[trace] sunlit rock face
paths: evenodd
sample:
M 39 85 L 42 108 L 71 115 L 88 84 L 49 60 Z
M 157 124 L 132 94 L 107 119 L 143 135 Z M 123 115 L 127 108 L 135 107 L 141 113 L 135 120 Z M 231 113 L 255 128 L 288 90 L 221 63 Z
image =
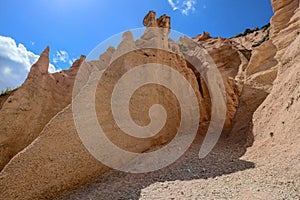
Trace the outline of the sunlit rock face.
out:
M 96 60 L 85 62 L 85 56 L 74 62 L 70 69 L 52 74 L 48 73 L 49 59 L 49 48 L 47 47 L 33 66 L 24 84 L 10 94 L 0 97 L 0 170 L 0 191 L 2 199 L 30 199 L 53 198 L 65 192 L 79 187 L 110 169 L 98 161 L 89 153 L 78 136 L 72 109 L 72 95 L 90 95 L 89 87 L 97 86 L 95 95 L 97 116 L 111 140 L 120 147 L 133 152 L 144 152 L 154 147 L 168 143 L 175 135 L 178 129 L 181 115 L 180 106 L 173 93 L 163 87 L 152 85 L 140 88 L 134 95 L 130 103 L 131 117 L 140 125 L 147 125 L 149 121 L 148 111 L 152 104 L 162 104 L 167 111 L 166 125 L 157 136 L 145 139 L 138 139 L 124 134 L 115 124 L 108 99 L 102 96 L 110 97 L 112 89 L 118 79 L 130 69 L 144 63 L 151 62 L 164 64 L 170 66 L 177 71 L 188 81 L 195 93 L 201 114 L 199 134 L 203 134 L 201 124 L 209 123 L 211 107 L 210 95 L 202 76 L 195 68 L 183 58 L 170 52 L 150 49 L 136 50 L 149 44 L 159 47 L 179 50 L 176 43 L 167 37 L 170 31 L 170 17 L 163 15 L 157 19 L 155 11 L 150 11 L 142 21 L 147 31 L 135 42 L 131 32 L 125 32 L 122 41 L 116 49 L 111 47 Z M 274 16 L 271 21 L 271 27 L 267 26 L 251 33 L 231 38 L 214 38 L 205 32 L 192 39 L 207 50 L 221 73 L 226 92 L 227 110 L 223 136 L 235 143 L 252 146 L 246 156 L 250 158 L 268 156 L 286 157 L 292 162 L 299 154 L 298 149 L 300 129 L 299 125 L 300 75 L 299 67 L 300 63 L 299 18 L 299 0 L 273 0 Z M 80 79 L 81 88 L 72 90 L 79 66 L 85 75 Z M 102 81 L 98 82 L 97 77 L 93 76 L 93 69 L 100 71 L 109 67 Z M 275 133 L 276 145 L 270 143 L 270 132 Z M 155 31 L 152 27 L 160 28 L 164 31 Z M 128 49 L 133 51 L 120 57 Z M 87 97 L 85 105 L 89 106 L 90 102 Z M 86 116 L 86 121 L 90 120 L 92 116 Z
M 272 3 L 274 11 L 274 15 L 271 20 L 271 41 L 276 50 L 274 54 L 277 64 L 273 69 L 277 74 L 269 95 L 266 99 L 255 112 L 253 116 L 253 132 L 255 139 L 253 146 L 246 155 L 251 158 L 260 158 L 267 157 L 278 162 L 286 162 L 293 166 L 298 167 L 299 150 L 300 114 L 299 115 L 300 102 L 300 36 L 299 32 L 300 28 L 300 15 L 299 0 L 273 0 Z
M 45 83 L 46 91 L 60 92 L 60 88 L 53 88 L 63 82 L 62 88 L 67 90 L 61 98 L 67 99 L 68 103 L 64 104 L 58 98 L 53 101 L 61 104 L 54 110 L 56 115 L 43 119 L 48 122 L 41 125 L 41 130 L 35 130 L 35 135 L 31 137 L 31 141 L 19 147 L 18 151 L 27 146 L 23 151 L 12 158 L 2 172 L 0 187 L 1 192 L 7 199 L 28 198 L 52 198 L 64 191 L 75 188 L 110 169 L 94 158 L 87 150 L 80 140 L 75 126 L 71 103 L 72 91 L 77 68 L 81 65 L 80 69 L 83 75 L 80 79 L 81 89 L 73 91 L 73 97 L 87 96 L 92 91 L 88 88 L 96 86 L 97 90 L 95 95 L 97 116 L 103 129 L 112 142 L 120 147 L 132 152 L 143 152 L 155 146 L 165 144 L 175 137 L 180 125 L 181 116 L 180 105 L 174 94 L 168 89 L 159 85 L 146 85 L 136 91 L 130 101 L 130 110 L 132 118 L 137 124 L 145 126 L 150 122 L 148 114 L 150 107 L 155 104 L 160 104 L 165 108 L 167 116 L 166 123 L 160 132 L 155 136 L 144 139 L 136 138 L 123 133 L 117 126 L 112 114 L 110 98 L 115 85 L 122 75 L 132 68 L 139 66 L 145 63 L 156 63 L 169 66 L 180 73 L 190 85 L 196 98 L 197 106 L 201 105 L 201 101 L 198 83 L 195 74 L 187 65 L 185 59 L 171 52 L 155 49 L 148 49 L 134 50 L 148 44 L 149 40 L 159 46 L 161 37 L 166 38 L 166 47 L 174 45 L 168 38 L 170 23 L 170 18 L 164 15 L 157 20 L 151 11 L 145 18 L 144 23 L 147 29 L 142 37 L 134 42 L 131 32 L 124 32 L 122 41 L 116 49 L 110 48 L 96 60 L 85 62 L 84 57 L 74 63 L 72 67 L 64 72 L 56 74 L 48 74 L 44 68 L 49 61 L 48 56 L 49 49 L 47 48 L 32 70 L 24 85 L 30 80 L 35 80 L 39 78 L 45 78 L 40 82 Z M 100 70 L 107 68 L 100 82 L 94 75 L 93 70 Z M 163 28 L 168 32 L 153 32 L 150 28 L 155 26 Z M 60 79 L 60 74 L 70 79 L 70 85 L 66 89 L 67 83 L 65 79 Z M 93 102 L 88 98 L 84 98 L 86 107 Z M 50 100 L 44 90 L 39 94 L 44 98 Z M 28 116 L 36 114 L 32 110 L 28 110 Z M 85 120 L 90 121 L 92 116 L 86 116 Z M 123 51 L 133 51 L 122 56 Z M 24 127 L 27 122 L 23 119 L 24 123 L 19 125 Z M 20 185 L 15 185 L 13 181 L 18 181 Z M 183 89 L 181 93 L 189 95 Z M 116 161 L 125 159 L 116 157 Z M 16 91 L 22 91 L 23 86 Z M 46 112 L 47 116 L 51 116 L 49 112 Z M 170 79 L 170 84 L 175 80 Z M 21 136 L 28 139 L 27 135 Z
M 55 115 L 69 104 L 71 103 L 71 99 L 73 84 L 76 75 L 80 64 L 84 61 L 85 57 L 83 56 L 78 60 L 74 62 L 73 66 L 69 70 L 65 70 L 52 74 L 48 73 L 49 59 L 49 53 L 50 49 L 48 46 L 42 53 L 36 63 L 32 66 L 27 78 L 23 84 L 4 99 L 6 100 L 1 103 L 0 117 L 1 121 L 0 128 L 0 169 L 2 169 L 14 155 L 30 144 L 35 139 L 36 139 L 45 126 Z

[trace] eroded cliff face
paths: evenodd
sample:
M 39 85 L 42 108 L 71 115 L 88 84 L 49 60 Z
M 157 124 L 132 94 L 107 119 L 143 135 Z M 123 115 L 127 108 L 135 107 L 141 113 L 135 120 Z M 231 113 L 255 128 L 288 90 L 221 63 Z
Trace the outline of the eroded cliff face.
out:
M 250 33 L 227 39 L 219 38 L 211 38 L 209 34 L 204 32 L 204 33 L 194 38 L 194 40 L 204 47 L 212 57 L 221 73 L 226 88 L 227 98 L 227 114 L 226 121 L 224 126 L 223 135 L 226 135 L 235 143 L 245 144 L 250 145 L 252 142 L 252 117 L 254 112 L 267 96 L 271 90 L 273 82 L 276 77 L 277 71 L 275 68 L 277 61 L 275 58 L 276 52 L 276 48 L 269 39 L 270 31 L 270 27 L 267 25 L 259 29 Z
M 123 135 L 115 138 L 115 134 L 122 134 L 113 121 L 111 111 L 107 108 L 111 105 L 100 96 L 110 96 L 112 87 L 125 71 L 130 59 L 130 66 L 136 66 L 142 63 L 157 62 L 171 66 L 178 71 L 188 80 L 196 94 L 201 112 L 201 123 L 205 124 L 210 118 L 210 96 L 202 77 L 194 68 L 182 58 L 165 51 L 142 50 L 134 51 L 115 61 L 105 75 L 105 80 L 97 84 L 97 77 L 91 76 L 93 69 L 101 70 L 107 67 L 112 59 L 117 58 L 125 49 L 143 46 L 150 42 L 158 46 L 162 45 L 169 48 L 174 47 L 174 42 L 168 39 L 168 34 L 170 30 L 170 17 L 163 15 L 157 19 L 154 11 L 150 11 L 142 22 L 148 28 L 142 37 L 135 42 L 130 32 L 124 33 L 122 41 L 117 49 L 110 48 L 95 61 L 85 62 L 85 57 L 81 57 L 70 69 L 49 75 L 47 68 L 49 64 L 49 48 L 45 49 L 37 63 L 32 68 L 27 79 L 22 86 L 7 96 L 1 97 L 0 124 L 0 169 L 4 167 L 0 174 L 0 188 L 1 198 L 8 199 L 29 199 L 52 198 L 66 191 L 76 188 L 110 169 L 91 156 L 80 140 L 75 127 L 71 101 L 74 81 L 80 65 L 86 76 L 82 77 L 81 83 L 87 87 L 82 90 L 74 91 L 76 95 L 88 95 L 90 87 L 94 85 L 98 87 L 96 97 L 102 106 L 96 107 L 99 119 L 104 121 L 103 125 L 107 132 L 107 136 L 117 144 L 130 151 L 137 152 L 143 152 L 157 145 L 164 144 L 174 137 L 180 120 L 179 106 L 174 95 L 164 88 L 156 87 L 144 87 L 136 93 L 131 103 L 132 116 L 139 124 L 148 124 L 149 120 L 146 114 L 139 112 L 141 103 L 146 103 L 148 107 L 155 103 L 163 104 L 167 109 L 171 117 L 167 121 L 167 125 L 160 134 L 147 140 L 141 140 Z M 265 153 L 276 156 L 280 154 L 279 158 L 289 155 L 289 161 L 295 161 L 295 157 L 299 156 L 299 151 L 289 149 L 296 149 L 299 142 L 297 135 L 300 131 L 299 122 L 300 78 L 299 0 L 273 0 L 274 16 L 271 21 L 271 28 L 267 27 L 246 35 L 227 39 L 221 38 L 213 38 L 206 32 L 192 39 L 205 48 L 213 59 L 222 75 L 226 91 L 227 105 L 227 112 L 223 135 L 235 143 L 251 145 L 255 138 L 254 144 L 246 155 L 247 158 L 263 157 Z M 160 27 L 166 29 L 162 33 L 154 32 L 150 27 Z M 274 137 L 269 137 L 272 131 Z M 86 116 L 87 121 L 91 116 Z
M 189 83 L 193 89 L 201 109 L 202 101 L 196 77 L 183 58 L 173 53 L 156 49 L 147 49 L 138 50 L 137 47 L 144 47 L 149 44 L 157 46 L 161 45 L 172 46 L 172 41 L 168 40 L 168 31 L 159 32 L 150 28 L 157 24 L 165 28 L 169 27 L 168 17 L 164 16 L 156 19 L 155 13 L 150 12 L 143 21 L 147 28 L 141 39 L 134 41 L 131 32 L 124 32 L 123 40 L 116 49 L 110 48 L 96 60 L 82 63 L 80 70 L 82 75 L 80 83 L 83 87 L 75 93 L 75 103 L 77 98 L 83 97 L 86 107 L 93 103 L 87 96 L 92 92 L 91 87 L 97 87 L 96 97 L 96 110 L 99 121 L 108 138 L 120 147 L 131 152 L 143 152 L 155 146 L 164 144 L 174 137 L 178 130 L 181 118 L 180 105 L 171 91 L 163 87 L 155 85 L 144 86 L 135 93 L 130 101 L 130 107 L 131 115 L 135 122 L 146 126 L 149 122 L 148 110 L 154 104 L 162 104 L 167 112 L 166 124 L 158 134 L 148 139 L 137 138 L 124 134 L 117 125 L 112 115 L 111 102 L 112 91 L 116 83 L 125 72 L 134 67 L 146 63 L 160 63 L 171 67 L 180 73 Z M 15 156 L 6 166 L 0 174 L 0 189 L 2 196 L 8 199 L 29 198 L 52 198 L 63 192 L 77 187 L 107 171 L 109 168 L 95 159 L 87 150 L 79 138 L 75 125 L 71 103 L 54 116 L 43 129 L 32 143 Z M 93 69 L 99 71 L 108 67 L 99 83 L 97 77 L 100 73 L 92 73 Z M 127 48 L 132 48 L 133 51 L 118 58 Z M 121 165 L 125 158 L 121 155 L 115 159 Z M 85 116 L 85 121 L 92 121 L 92 116 Z M 190 91 L 181 91 L 182 95 L 188 96 Z M 40 59 L 48 60 L 43 53 Z M 165 39 L 166 43 L 160 43 L 161 38 Z M 42 61 L 37 61 L 38 66 Z M 154 22 L 150 21 L 154 16 Z M 115 62 L 110 63 L 115 58 Z M 170 78 L 170 82 L 175 81 Z
M 275 163 L 285 162 L 289 162 L 291 167 L 287 171 L 299 168 L 299 163 L 297 160 L 300 154 L 299 146 L 300 120 L 300 115 L 299 111 L 300 105 L 300 40 L 300 12 L 298 0 L 274 0 L 272 2 L 274 10 L 274 16 L 271 20 L 272 29 L 271 40 L 277 50 L 275 57 L 278 64 L 275 67 L 277 75 L 272 88 L 270 94 L 254 113 L 253 118 L 253 133 L 255 137 L 255 141 L 253 146 L 246 155 L 250 158 L 263 160 L 266 156 Z
M 17 89 L 5 97 L 5 101 L 1 102 L 0 118 L 1 122 L 0 127 L 0 169 L 2 169 L 14 155 L 27 146 L 35 139 L 36 139 L 45 126 L 55 115 L 69 104 L 70 104 L 73 84 L 79 65 L 85 59 L 82 57 L 76 61 L 70 69 L 52 74 L 48 73 L 49 59 L 49 47 L 47 47 L 41 55 L 38 61 L 32 67 L 25 82 Z
M 272 29 L 271 33 L 271 37 L 274 44 L 277 48 L 277 53 L 276 58 L 281 61 L 281 58 L 284 54 L 287 47 L 289 47 L 292 42 L 294 41 L 296 36 L 297 36 L 297 32 L 299 32 L 299 0 L 285 0 L 287 1 L 279 0 L 272 0 L 272 4 L 274 12 L 274 15 L 271 20 Z
M 156 27 L 165 28 L 169 30 L 170 30 L 171 21 L 169 16 L 165 15 L 165 14 L 161 16 L 158 18 L 156 18 L 156 13 L 153 11 L 149 11 L 149 12 L 145 17 L 143 21 L 143 25 L 146 27 Z
M 0 169 L 2 169 L 15 154 L 30 144 L 35 139 L 36 139 L 47 123 L 60 111 L 70 104 L 74 80 L 80 65 L 86 58 L 83 56 L 77 60 L 69 70 L 65 70 L 54 74 L 49 74 L 47 70 L 49 63 L 49 48 L 46 48 L 39 60 L 32 68 L 27 79 L 22 86 L 9 95 L 1 96 L 1 107 L 0 115 L 3 119 L 0 130 L 1 140 Z M 268 35 L 269 29 L 264 27 L 264 29 L 242 37 L 226 39 L 218 38 L 211 38 L 209 33 L 204 33 L 194 38 L 194 40 L 207 49 L 222 74 L 227 93 L 227 115 L 225 124 L 224 133 L 229 133 L 235 123 L 233 123 L 239 102 L 239 98 L 245 81 L 247 67 L 250 58 L 254 57 L 254 61 L 249 68 L 258 71 L 252 66 L 259 66 L 259 64 L 270 58 L 268 57 L 258 59 L 260 53 L 258 52 L 256 57 L 250 55 L 254 52 L 252 45 L 261 41 Z M 150 29 L 141 39 L 134 42 L 132 35 L 129 33 L 124 33 L 124 38 L 118 48 L 117 52 L 113 49 L 108 49 L 105 55 L 101 55 L 99 59 L 106 63 L 110 59 L 109 55 L 114 53 L 113 57 L 117 57 L 126 48 L 136 48 L 136 45 L 146 45 L 151 38 L 158 35 Z M 147 28 L 156 27 L 165 28 L 161 36 L 164 43 L 157 41 L 156 47 L 162 45 L 166 47 L 174 45 L 168 38 L 168 34 L 170 29 L 170 19 L 166 14 L 156 19 L 156 12 L 150 11 L 144 19 L 143 23 Z M 199 98 L 199 103 L 201 111 L 202 122 L 208 122 L 210 118 L 210 97 L 204 81 L 200 74 L 190 66 L 188 65 L 194 72 L 199 85 L 201 94 Z M 85 70 L 88 75 L 92 67 L 88 65 Z M 89 62 L 93 65 L 99 65 L 95 62 Z M 264 65 L 264 69 L 268 69 L 271 67 Z M 268 83 L 272 85 L 272 78 Z M 273 51 L 268 51 L 272 56 Z M 259 79 L 256 75 L 254 78 Z M 155 58 L 158 60 L 162 58 Z

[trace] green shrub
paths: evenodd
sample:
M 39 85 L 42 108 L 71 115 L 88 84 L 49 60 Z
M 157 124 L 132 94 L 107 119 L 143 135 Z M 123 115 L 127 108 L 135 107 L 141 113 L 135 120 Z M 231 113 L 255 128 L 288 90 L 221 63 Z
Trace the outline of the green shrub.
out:
M 265 36 L 264 36 L 262 40 L 252 45 L 252 47 L 258 47 L 259 46 L 266 41 L 269 40 L 269 30 Z
M 260 30 L 263 30 L 264 31 L 270 27 L 270 23 L 269 23 L 265 25 L 260 28 Z
M 10 94 L 12 90 L 10 89 L 12 88 L 8 87 L 4 90 L 2 90 L 0 96 L 6 95 Z
M 270 27 L 270 23 L 269 23 L 265 25 L 260 28 L 256 27 L 252 29 L 247 28 L 244 32 L 236 35 L 235 37 L 247 36 L 245 35 L 247 35 L 255 32 L 261 30 L 265 31 L 266 30 Z

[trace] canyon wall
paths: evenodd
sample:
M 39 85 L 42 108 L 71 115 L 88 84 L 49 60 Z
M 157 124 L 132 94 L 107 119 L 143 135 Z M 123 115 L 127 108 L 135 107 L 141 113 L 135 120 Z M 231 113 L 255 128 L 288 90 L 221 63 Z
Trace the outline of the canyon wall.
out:
M 254 113 L 253 118 L 253 133 L 255 137 L 254 145 L 248 151 L 246 156 L 250 158 L 257 157 L 261 159 L 266 156 L 270 159 L 274 159 L 279 162 L 283 161 L 288 162 L 297 169 L 299 169 L 299 162 L 297 162 L 300 152 L 299 148 L 300 118 L 299 107 L 300 109 L 300 13 L 299 0 L 273 0 L 274 16 L 271 20 L 272 29 L 271 36 L 271 40 L 276 47 L 277 51 L 275 57 L 278 63 L 275 67 L 277 71 L 277 75 L 272 88 L 270 94 Z
M 22 86 L 11 93 L 0 98 L 0 170 L 0 199 L 31 199 L 52 198 L 62 193 L 76 188 L 110 169 L 94 158 L 83 145 L 77 133 L 71 104 L 74 81 L 80 65 L 86 76 L 82 77 L 82 84 L 87 86 L 81 90 L 75 91 L 75 95 L 88 95 L 90 86 L 97 85 L 97 77 L 90 76 L 95 69 L 101 71 L 108 65 L 110 60 L 124 50 L 124 46 L 134 48 L 150 41 L 158 45 L 173 47 L 174 42 L 168 39 L 170 24 L 170 18 L 164 15 L 157 19 L 155 13 L 151 10 L 142 22 L 147 27 L 163 27 L 166 31 L 159 36 L 160 41 L 155 40 L 156 33 L 147 30 L 139 40 L 134 41 L 131 32 L 124 33 L 123 40 L 117 48 L 109 48 L 98 60 L 85 62 L 85 57 L 81 57 L 70 69 L 52 74 L 48 74 L 49 56 L 49 48 L 46 48 L 35 65 L 33 65 L 27 79 Z M 245 155 L 248 159 L 267 156 L 276 157 L 279 163 L 282 157 L 288 157 L 291 162 L 300 154 L 298 149 L 300 128 L 299 124 L 300 76 L 300 19 L 299 0 L 272 0 L 274 15 L 271 21 L 271 26 L 260 29 L 248 34 L 227 39 L 221 38 L 213 38 L 206 32 L 192 39 L 206 49 L 216 64 L 221 73 L 226 91 L 227 105 L 227 113 L 222 137 L 245 146 L 253 145 Z M 180 111 L 178 103 L 172 93 L 164 88 L 155 87 L 151 88 L 144 87 L 139 90 L 132 102 L 132 117 L 139 123 L 143 125 L 150 123 L 146 113 L 139 113 L 139 105 L 146 102 L 147 108 L 154 103 L 163 104 L 169 112 L 166 126 L 161 133 L 149 139 L 138 139 L 124 135 L 117 137 L 113 134 L 121 133 L 113 121 L 111 111 L 96 106 L 99 119 L 105 119 L 103 125 L 108 133 L 108 137 L 121 147 L 134 152 L 144 152 L 158 145 L 162 145 L 171 140 L 178 129 L 180 118 Z M 182 74 L 188 81 L 196 94 L 201 113 L 200 123 L 204 124 L 210 120 L 210 99 L 208 91 L 203 79 L 193 66 L 180 57 L 165 51 L 142 50 L 133 52 L 112 64 L 112 68 L 105 74 L 106 81 L 100 83 L 97 90 L 96 97 L 106 109 L 110 106 L 101 96 L 111 96 L 110 91 L 116 81 L 125 72 L 127 61 L 130 60 L 134 66 L 147 62 L 158 62 L 171 66 Z M 86 116 L 87 122 L 92 116 Z M 201 128 L 199 134 L 206 128 Z

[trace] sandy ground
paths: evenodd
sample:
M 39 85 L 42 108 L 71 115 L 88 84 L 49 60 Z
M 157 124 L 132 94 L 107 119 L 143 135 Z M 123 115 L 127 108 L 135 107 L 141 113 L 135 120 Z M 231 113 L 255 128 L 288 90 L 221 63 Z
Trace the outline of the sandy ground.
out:
M 245 153 L 245 148 L 234 145 L 225 139 L 221 139 L 212 152 L 204 159 L 200 160 L 198 154 L 201 138 L 198 137 L 188 151 L 175 163 L 165 168 L 158 171 L 145 174 L 129 174 L 117 171 L 110 171 L 97 178 L 90 183 L 76 190 L 62 196 L 57 200 L 85 199 L 108 199 L 207 199 L 300 199 L 300 186 L 299 159 L 292 159 L 294 163 L 288 163 L 280 162 L 275 165 L 266 158 L 250 161 L 244 160 L 241 156 Z

